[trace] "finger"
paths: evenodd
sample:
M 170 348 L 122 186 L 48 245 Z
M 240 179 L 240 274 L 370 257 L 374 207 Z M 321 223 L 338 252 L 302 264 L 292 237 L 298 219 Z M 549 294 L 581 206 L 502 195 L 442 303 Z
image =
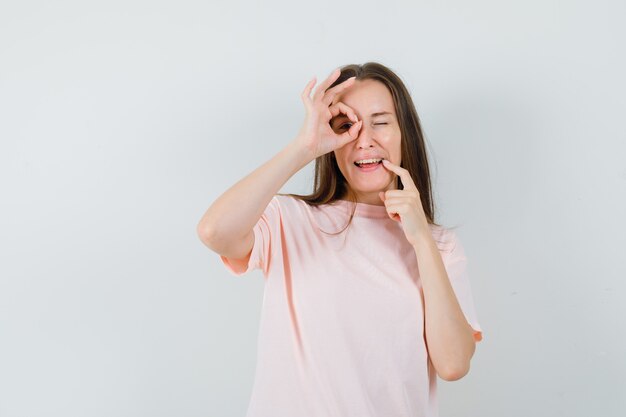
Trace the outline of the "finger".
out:
M 341 102 L 337 102 L 337 103 L 329 107 L 332 117 L 336 117 L 340 114 L 344 114 L 348 116 L 352 121 L 357 122 L 358 118 L 353 109 Z
M 307 105 L 311 103 L 310 93 L 316 81 L 316 77 L 313 77 L 307 84 L 301 94 L 301 98 L 305 105 Z
M 321 83 L 317 87 L 313 96 L 312 100 L 315 101 L 322 97 L 326 89 L 338 78 L 341 73 L 340 69 L 338 68 L 332 72 L 330 76 Z
M 419 197 L 419 193 L 415 191 L 411 190 L 402 190 L 395 189 L 391 190 L 387 190 L 385 193 L 386 198 L 400 197 L 401 198 L 412 198 Z
M 383 159 L 383 166 L 398 175 L 401 179 L 404 186 L 404 189 L 408 189 L 412 190 L 417 191 L 417 187 L 415 185 L 409 172 L 405 169 L 388 161 L 389 160 Z
M 332 103 L 336 96 L 344 90 L 354 84 L 356 77 L 350 77 L 339 84 L 331 88 L 326 91 L 323 98 L 322 97 L 322 102 L 328 106 Z
M 386 210 L 390 218 L 394 220 L 400 221 L 402 213 L 404 213 L 404 208 L 403 206 L 386 201 L 385 204 Z
M 394 207 L 398 208 L 399 207 L 407 206 L 411 206 L 414 202 L 405 198 L 402 198 L 385 196 L 385 204 L 389 207 L 393 206 Z
M 404 215 L 411 212 L 412 208 L 411 204 L 405 201 L 398 202 L 396 201 L 390 201 L 388 198 L 385 203 L 386 207 L 390 213 L 396 213 L 400 215 Z
M 352 125 L 349 130 L 340 135 L 341 141 L 340 139 L 340 144 L 339 148 L 350 142 L 354 140 L 358 137 L 358 132 L 362 124 L 362 120 Z
M 362 121 L 358 121 L 358 122 L 353 124 L 348 130 L 348 131 L 350 134 L 351 137 L 352 135 L 355 139 L 358 137 L 358 133 L 360 130 L 363 122 Z

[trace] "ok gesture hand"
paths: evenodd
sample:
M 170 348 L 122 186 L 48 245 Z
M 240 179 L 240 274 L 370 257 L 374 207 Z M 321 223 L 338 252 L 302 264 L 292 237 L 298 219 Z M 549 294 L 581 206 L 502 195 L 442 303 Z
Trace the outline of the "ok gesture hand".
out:
M 330 89 L 327 88 L 342 74 L 337 68 L 328 78 L 318 85 L 314 94 L 310 97 L 311 91 L 315 82 L 315 77 L 308 83 L 301 95 L 302 100 L 306 109 L 306 118 L 296 139 L 299 145 L 303 146 L 310 158 L 314 159 L 342 147 L 349 142 L 355 140 L 362 125 L 362 121 L 359 121 L 352 108 L 341 102 L 331 104 L 336 95 L 354 84 L 355 77 L 349 78 Z M 340 114 L 345 114 L 354 123 L 347 131 L 341 134 L 334 131 L 330 125 L 330 120 Z

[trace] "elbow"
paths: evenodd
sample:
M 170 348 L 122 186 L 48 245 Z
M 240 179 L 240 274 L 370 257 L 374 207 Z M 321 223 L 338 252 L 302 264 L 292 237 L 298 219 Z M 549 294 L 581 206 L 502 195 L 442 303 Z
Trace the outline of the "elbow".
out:
M 459 364 L 455 366 L 450 366 L 440 372 L 436 371 L 440 378 L 446 381 L 454 381 L 458 380 L 462 378 L 468 374 L 470 369 L 470 360 L 468 360 L 462 364 Z
M 457 356 L 438 367 L 437 373 L 440 378 L 446 381 L 455 381 L 462 378 L 469 373 L 471 360 L 476 350 L 476 343 L 473 334 L 473 329 L 468 325 L 469 330 L 468 335 L 468 341 L 466 345 L 464 345 L 463 351 L 460 350 L 456 350 Z
M 214 240 L 214 234 L 210 228 L 205 224 L 201 221 L 196 227 L 196 232 L 198 237 L 202 242 L 204 244 L 208 247 L 211 248 L 211 244 Z
M 212 251 L 221 255 L 229 251 L 228 245 L 231 240 L 224 238 L 225 234 L 221 231 L 209 225 L 201 223 L 197 225 L 196 230 L 197 235 L 201 241 L 206 247 Z
M 202 222 L 199 222 L 196 226 L 196 231 L 197 235 L 203 242 L 205 241 L 208 234 L 208 232 L 205 226 Z

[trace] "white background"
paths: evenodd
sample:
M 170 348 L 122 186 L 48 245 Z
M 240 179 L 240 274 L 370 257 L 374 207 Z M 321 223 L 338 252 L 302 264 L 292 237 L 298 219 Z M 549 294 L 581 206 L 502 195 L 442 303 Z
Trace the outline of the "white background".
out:
M 263 282 L 260 270 L 235 279 L 196 236 L 196 223 L 214 199 L 293 140 L 305 116 L 299 93 L 314 75 L 321 81 L 340 65 L 378 61 L 397 71 L 411 92 L 429 144 L 439 223 L 457 228 L 466 249 L 477 312 L 484 332 L 468 375 L 455 382 L 438 381 L 441 417 L 622 416 L 626 409 L 625 311 L 626 182 L 624 1 L 421 1 L 293 2 L 119 1 L 85 2 L 4 1 L 0 8 L 0 409 L 1 417 L 76 416 L 244 416 L 252 387 Z M 312 163 L 287 182 L 282 192 L 306 193 L 312 189 Z

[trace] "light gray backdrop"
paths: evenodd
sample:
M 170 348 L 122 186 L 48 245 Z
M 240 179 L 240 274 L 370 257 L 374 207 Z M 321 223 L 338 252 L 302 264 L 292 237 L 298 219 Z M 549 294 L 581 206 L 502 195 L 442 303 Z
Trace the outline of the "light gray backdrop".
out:
M 625 309 L 626 190 L 624 1 L 420 1 L 294 2 L 118 1 L 86 2 L 4 1 L 0 7 L 0 413 L 1 417 L 172 416 L 244 417 L 252 387 L 263 285 L 260 270 L 238 279 L 228 274 L 217 257 L 196 237 L 196 223 L 214 199 L 293 140 L 305 116 L 299 94 L 312 76 L 322 80 L 339 65 L 378 60 L 398 72 L 412 93 L 429 142 L 440 223 L 456 225 L 467 251 L 476 307 L 484 331 L 467 376 L 456 382 L 438 381 L 441 417 L 623 416 L 626 410 Z M 281 191 L 304 193 L 312 189 L 312 163 L 292 178 Z

